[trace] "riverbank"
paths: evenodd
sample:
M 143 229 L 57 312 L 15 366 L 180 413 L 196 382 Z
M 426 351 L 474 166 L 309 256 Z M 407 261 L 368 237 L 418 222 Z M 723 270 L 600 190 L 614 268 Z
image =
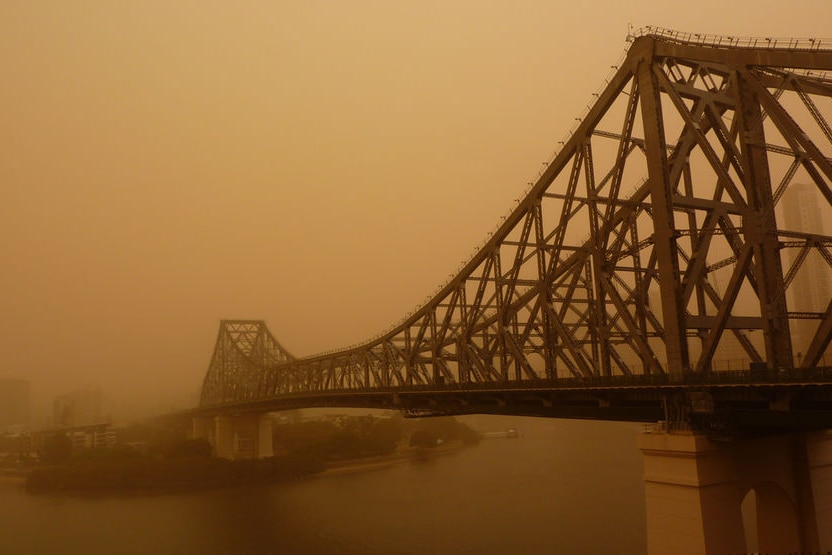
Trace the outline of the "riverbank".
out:
M 148 457 L 136 457 L 121 459 L 85 460 L 59 466 L 35 468 L 26 480 L 26 490 L 31 493 L 81 493 L 189 491 L 231 486 L 295 481 L 325 470 L 324 462 L 313 457 L 300 455 L 289 455 L 264 459 L 230 460 L 207 457 L 192 457 L 173 459 L 160 459 Z
M 25 484 L 26 491 L 32 494 L 71 494 L 152 493 L 199 491 L 244 485 L 276 483 L 371 472 L 408 462 L 428 459 L 455 452 L 466 445 L 461 441 L 448 441 L 433 447 L 402 447 L 389 454 L 324 462 L 311 458 L 292 456 L 275 457 L 267 459 L 230 460 L 211 458 L 199 458 L 168 460 L 139 459 L 83 462 L 61 466 L 39 467 L 25 473 L 0 474 L 0 480 Z
M 0 481 L 9 482 L 24 482 L 28 477 L 33 469 L 14 469 L 4 468 L 0 470 Z
M 390 454 L 378 456 L 330 462 L 325 470 L 314 475 L 314 477 L 325 477 L 367 472 L 385 469 L 399 464 L 447 454 L 458 451 L 466 445 L 461 441 L 447 441 L 440 445 L 428 448 L 422 447 L 404 447 Z

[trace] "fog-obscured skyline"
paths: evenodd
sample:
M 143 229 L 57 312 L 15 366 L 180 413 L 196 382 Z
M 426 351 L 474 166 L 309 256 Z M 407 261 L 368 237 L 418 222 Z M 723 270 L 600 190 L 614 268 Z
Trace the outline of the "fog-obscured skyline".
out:
M 41 406 L 58 393 L 97 383 L 119 406 L 145 410 L 191 402 L 202 381 L 221 318 L 265 319 L 278 340 L 297 357 L 359 342 L 396 323 L 447 278 L 499 222 L 571 128 L 626 47 L 627 26 L 655 25 L 685 31 L 740 36 L 827 37 L 832 5 L 825 1 L 779 4 L 705 1 L 685 4 L 653 1 L 604 4 L 565 2 L 376 2 L 360 0 L 349 2 L 0 2 L 0 233 L 0 376 L 28 379 Z

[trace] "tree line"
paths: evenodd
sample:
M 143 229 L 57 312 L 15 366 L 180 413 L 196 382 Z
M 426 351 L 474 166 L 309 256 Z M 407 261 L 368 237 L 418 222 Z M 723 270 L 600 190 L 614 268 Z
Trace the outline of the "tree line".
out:
M 269 483 L 302 479 L 323 471 L 329 464 L 361 458 L 390 455 L 403 446 L 431 448 L 449 440 L 470 444 L 479 442 L 479 434 L 450 416 L 407 421 L 397 414 L 391 417 L 365 416 L 277 423 L 273 427 L 273 442 L 275 456 L 263 459 L 223 460 L 212 456 L 213 449 L 206 439 L 189 439 L 184 430 L 151 424 L 135 424 L 120 431 L 118 444 L 109 448 L 88 449 L 73 453 L 69 437 L 58 434 L 45 441 L 42 456 L 43 465 L 33 470 L 27 480 L 26 489 L 33 493 L 63 491 L 94 491 L 196 489 L 256 483 Z

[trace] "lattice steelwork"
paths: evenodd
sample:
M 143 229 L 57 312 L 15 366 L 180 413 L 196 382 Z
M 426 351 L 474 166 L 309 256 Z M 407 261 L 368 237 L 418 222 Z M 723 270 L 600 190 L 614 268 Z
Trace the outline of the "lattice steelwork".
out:
M 220 324 L 220 328 L 209 368 L 202 387 L 201 404 L 208 404 L 237 399 L 251 399 L 262 395 L 262 391 L 273 389 L 274 385 L 268 381 L 279 375 L 277 369 L 296 360 L 275 339 L 262 321 L 238 320 L 223 320 Z
M 492 383 L 557 385 L 564 378 L 663 375 L 678 383 L 714 372 L 718 353 L 730 348 L 752 364 L 770 369 L 819 366 L 832 336 L 832 293 L 811 311 L 789 311 L 790 286 L 804 269 L 807 256 L 820 257 L 832 268 L 832 239 L 815 230 L 783 228 L 778 203 L 790 186 L 799 182 L 813 186 L 826 221 L 832 221 L 832 129 L 827 121 L 832 105 L 832 54 L 817 41 L 746 40 L 684 35 L 649 28 L 633 38 L 628 53 L 577 128 L 510 216 L 460 272 L 420 309 L 395 328 L 361 346 L 298 360 L 284 352 L 260 323 L 224 322 L 202 395 L 203 406 L 304 392 Z M 804 352 L 794 353 L 789 326 L 799 319 L 816 322 Z

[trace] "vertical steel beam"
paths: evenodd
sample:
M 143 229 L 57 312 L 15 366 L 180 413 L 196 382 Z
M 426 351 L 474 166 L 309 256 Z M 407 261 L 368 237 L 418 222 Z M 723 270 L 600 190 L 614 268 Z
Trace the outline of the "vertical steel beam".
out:
M 498 246 L 492 254 L 494 260 L 495 278 L 495 296 L 498 314 L 497 329 L 497 339 L 500 361 L 500 366 L 499 371 L 501 380 L 508 381 L 508 360 L 506 340 L 506 331 L 507 303 L 511 300 L 505 297 L 505 279 L 503 276 L 501 262 L 501 254 Z
M 654 248 L 657 254 L 658 278 L 662 306 L 664 333 L 668 373 L 679 378 L 690 368 L 685 325 L 685 308 L 682 304 L 679 264 L 677 252 L 677 234 L 675 228 L 672 199 L 673 187 L 670 181 L 659 86 L 654 71 L 654 63 L 651 52 L 640 61 L 637 72 L 638 85 L 641 95 L 642 117 L 645 136 L 645 145 L 654 229 Z
M 746 243 L 751 244 L 754 252 L 754 274 L 758 285 L 757 289 L 762 320 L 767 362 L 770 368 L 793 366 L 793 359 L 785 295 L 779 295 L 784 288 L 783 273 L 773 203 L 773 198 L 760 102 L 745 81 L 754 77 L 740 70 L 735 75 L 738 98 L 737 115 L 740 119 L 740 134 L 741 160 L 745 181 L 748 211 L 743 220 L 743 231 Z
M 590 239 L 592 247 L 591 256 L 586 267 L 591 274 L 591 286 L 594 290 L 594 298 L 588 309 L 591 315 L 590 320 L 596 332 L 594 338 L 597 368 L 599 375 L 608 376 L 612 373 L 611 369 L 610 346 L 609 341 L 610 333 L 606 305 L 606 294 L 603 282 L 606 278 L 605 266 L 606 244 L 609 238 L 609 232 L 602 234 L 600 230 L 599 221 L 601 217 L 601 212 L 598 208 L 599 196 L 595 181 L 593 157 L 591 143 L 588 136 L 583 146 L 585 162 L 585 180 L 587 191 L 587 198 L 590 232 Z
M 414 353 L 413 354 L 414 345 L 412 340 L 410 327 L 408 325 L 404 331 L 405 342 L 404 351 L 407 353 L 405 361 L 406 373 L 406 385 L 411 386 L 414 382 L 414 374 L 415 372 L 413 363 Z

